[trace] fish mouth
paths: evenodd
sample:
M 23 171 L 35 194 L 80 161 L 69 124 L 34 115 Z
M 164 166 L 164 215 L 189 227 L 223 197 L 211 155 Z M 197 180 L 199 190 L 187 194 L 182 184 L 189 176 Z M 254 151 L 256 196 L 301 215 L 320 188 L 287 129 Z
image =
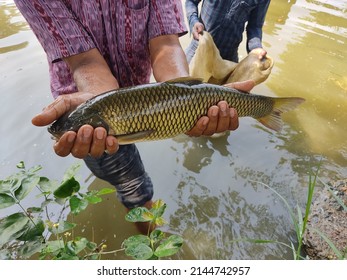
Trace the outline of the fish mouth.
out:
M 60 139 L 63 134 L 63 132 L 57 131 L 51 126 L 47 128 L 48 132 L 51 134 L 51 138 L 52 140 L 56 140 L 56 141 Z

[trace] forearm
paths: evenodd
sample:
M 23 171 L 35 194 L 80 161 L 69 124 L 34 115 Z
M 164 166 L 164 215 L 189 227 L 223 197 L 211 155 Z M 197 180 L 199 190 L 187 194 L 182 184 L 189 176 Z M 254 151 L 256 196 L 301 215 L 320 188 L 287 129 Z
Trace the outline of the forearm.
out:
M 73 75 L 74 80 L 79 91 L 92 93 L 97 95 L 103 92 L 111 90 L 119 87 L 118 83 L 104 59 L 97 49 L 92 49 L 84 53 L 64 58 L 64 61 L 68 64 Z
M 246 30 L 247 34 L 247 51 L 249 52 L 254 49 L 258 48 L 262 48 L 262 30 L 265 20 L 266 15 L 269 5 L 270 1 L 268 0 L 260 4 L 253 10 L 249 16 L 249 20 L 247 24 Z
M 193 27 L 195 23 L 199 21 L 198 14 L 198 5 L 201 0 L 186 0 L 185 3 L 186 14 L 190 30 L 192 32 Z
M 189 72 L 188 65 L 185 54 L 182 49 L 177 35 L 166 35 L 164 36 L 160 36 L 155 38 L 150 41 L 150 49 L 152 66 L 153 70 L 153 74 L 157 82 L 164 81 L 181 77 L 189 76 Z

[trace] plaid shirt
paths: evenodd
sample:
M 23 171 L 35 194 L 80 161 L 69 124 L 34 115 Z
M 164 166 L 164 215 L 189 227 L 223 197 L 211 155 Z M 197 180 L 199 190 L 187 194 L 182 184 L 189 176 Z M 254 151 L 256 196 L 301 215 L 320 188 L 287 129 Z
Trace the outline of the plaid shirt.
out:
M 246 32 L 247 30 L 247 50 L 248 52 L 256 48 L 261 48 L 262 32 L 262 28 L 270 1 L 270 0 L 203 0 L 201 11 L 199 17 L 198 10 L 198 5 L 201 0 L 186 0 L 185 4 L 188 21 L 191 30 L 195 23 L 199 21 L 203 23 L 206 29 L 212 36 L 216 45 L 220 52 L 222 58 L 237 62 L 238 62 L 238 47 L 242 40 L 242 35 L 245 29 L 245 25 L 247 21 Z M 194 43 L 189 47 L 190 48 L 194 48 Z
M 105 59 L 121 87 L 140 84 L 149 82 L 151 71 L 151 66 L 149 48 L 149 40 L 157 36 L 171 34 L 184 34 L 186 31 L 181 1 L 177 0 L 166 1 L 162 0 L 95 0 L 91 1 L 79 0 L 15 0 L 16 5 L 28 22 L 47 54 L 51 81 L 51 89 L 54 97 L 66 93 L 71 93 L 77 90 L 68 66 L 62 59 L 63 58 L 84 52 L 96 47 Z

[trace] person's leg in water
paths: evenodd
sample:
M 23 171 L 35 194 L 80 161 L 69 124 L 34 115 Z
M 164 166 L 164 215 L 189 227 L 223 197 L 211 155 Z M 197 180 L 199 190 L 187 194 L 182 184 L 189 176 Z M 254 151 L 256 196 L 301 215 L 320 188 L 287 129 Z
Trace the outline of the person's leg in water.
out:
M 110 155 L 106 153 L 99 158 L 88 157 L 84 159 L 88 168 L 90 169 L 95 176 L 110 183 L 117 188 L 117 196 L 121 203 L 129 210 L 136 207 L 143 206 L 149 208 L 152 206 L 153 188 L 152 182 L 145 170 L 139 152 L 134 144 L 128 145 L 120 145 L 118 151 L 114 154 Z M 148 223 L 136 223 L 137 227 L 142 233 L 147 234 L 149 225 Z

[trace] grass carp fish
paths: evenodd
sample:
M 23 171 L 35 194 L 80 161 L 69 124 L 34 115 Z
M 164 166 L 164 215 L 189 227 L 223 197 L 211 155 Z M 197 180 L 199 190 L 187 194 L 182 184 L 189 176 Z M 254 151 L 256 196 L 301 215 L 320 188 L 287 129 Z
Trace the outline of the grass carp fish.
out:
M 281 129 L 282 125 L 281 114 L 295 108 L 299 104 L 305 99 L 295 97 L 277 98 L 247 93 L 229 87 L 203 83 L 199 80 L 187 77 L 160 83 L 154 83 L 113 90 L 96 96 L 77 107 L 74 111 L 61 117 L 48 128 L 49 132 L 58 138 L 65 132 L 70 130 L 77 131 L 83 124 L 89 124 L 94 127 L 102 126 L 107 130 L 108 134 L 116 136 L 120 144 L 127 144 L 142 141 L 156 140 L 170 138 L 188 131 L 194 126 L 199 118 L 207 114 L 208 108 L 222 100 L 227 101 L 229 105 L 237 110 L 239 117 L 249 116 L 255 118 L 267 127 L 277 131 Z

